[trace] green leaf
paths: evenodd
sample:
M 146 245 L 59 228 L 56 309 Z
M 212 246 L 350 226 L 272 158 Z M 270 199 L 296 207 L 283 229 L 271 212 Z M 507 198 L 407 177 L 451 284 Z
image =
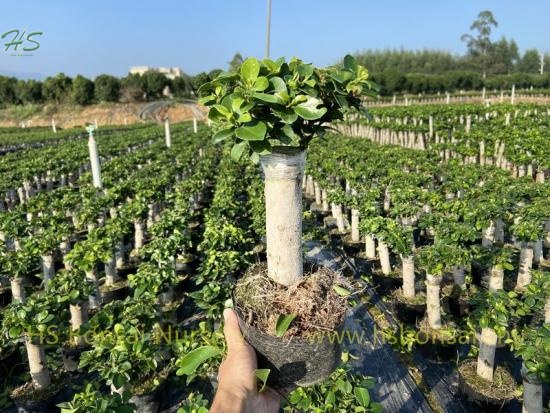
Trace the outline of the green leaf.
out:
M 359 387 L 354 388 L 354 393 L 357 401 L 360 405 L 367 408 L 370 402 L 370 396 L 368 390 L 365 388 Z
M 281 105 L 285 103 L 285 101 L 279 96 L 266 93 L 255 92 L 254 94 L 253 92 L 253 97 L 264 102 L 276 104 L 280 104 Z
M 296 315 L 294 314 L 285 315 L 281 314 L 278 318 L 276 325 L 276 335 L 277 337 L 281 337 L 285 334 L 293 320 L 295 319 Z
M 253 89 L 259 92 L 263 91 L 267 89 L 269 85 L 269 81 L 266 77 L 262 76 L 259 76 L 254 83 Z
M 291 124 L 297 121 L 298 115 L 291 109 L 287 108 L 277 109 L 273 108 L 273 113 L 281 119 L 284 123 Z
M 247 146 L 247 142 L 241 142 L 236 144 L 232 147 L 231 154 L 230 152 L 231 158 L 235 161 L 239 161 L 243 154 L 243 153 Z
M 179 368 L 176 375 L 192 375 L 199 366 L 206 361 L 220 354 L 220 350 L 218 348 L 211 346 L 202 346 L 191 351 L 184 356 L 178 362 Z
M 318 108 L 318 106 L 322 104 L 322 100 L 309 96 L 308 96 L 306 101 L 294 107 L 294 111 L 302 118 L 308 120 L 316 120 L 322 117 L 327 111 L 326 107 Z
M 351 71 L 356 72 L 357 70 L 358 65 L 356 60 L 353 56 L 348 54 L 344 58 L 344 68 Z
M 270 79 L 269 81 L 272 86 L 274 91 L 279 92 L 283 92 L 288 93 L 287 87 L 286 84 L 282 78 L 276 76 L 271 78 Z
M 241 66 L 240 71 L 241 76 L 244 81 L 249 85 L 253 85 L 258 77 L 260 69 L 260 65 L 257 59 L 253 58 L 247 58 Z
M 338 285 L 333 285 L 333 288 L 336 293 L 343 297 L 349 296 L 351 293 L 350 291 Z
M 264 140 L 260 141 L 250 141 L 249 144 L 252 150 L 259 155 L 266 155 L 271 153 L 272 149 L 271 145 L 268 140 Z
M 262 384 L 261 388 L 257 391 L 260 393 L 265 389 L 270 372 L 270 369 L 257 369 L 255 372 L 255 376 L 259 379 Z
M 224 129 L 219 131 L 214 134 L 212 139 L 214 143 L 218 143 L 230 137 L 234 134 L 234 129 L 232 128 L 228 128 L 230 129 Z
M 237 137 L 243 140 L 250 141 L 256 141 L 263 140 L 266 134 L 267 127 L 265 123 L 260 121 L 252 121 L 245 125 L 236 129 L 235 133 Z

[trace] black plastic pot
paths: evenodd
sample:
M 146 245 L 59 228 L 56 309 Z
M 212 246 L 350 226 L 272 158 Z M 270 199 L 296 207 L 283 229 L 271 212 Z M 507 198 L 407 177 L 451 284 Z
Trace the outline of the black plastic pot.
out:
M 364 258 L 365 257 L 360 255 L 362 254 L 359 254 L 354 257 L 353 258 L 354 263 L 357 270 L 360 274 L 370 274 L 374 271 L 376 261 L 377 260 Z
M 258 369 L 271 369 L 268 378 L 268 385 L 276 390 L 283 391 L 299 386 L 308 386 L 320 382 L 330 375 L 340 363 L 341 351 L 341 345 L 335 337 L 330 337 L 331 332 L 320 336 L 314 340 L 293 340 L 289 341 L 269 335 L 246 323 L 243 319 L 237 306 L 237 312 L 241 329 L 246 340 L 256 351 L 258 358 Z M 344 324 L 343 322 L 338 331 L 331 334 L 336 334 L 342 331 Z M 332 344 L 328 338 L 332 338 Z
M 117 269 L 117 275 L 122 279 L 127 279 L 128 275 L 131 274 L 135 274 L 137 271 L 137 265 L 126 264 L 124 267 Z
M 41 400 L 27 400 L 23 398 L 19 398 L 11 397 L 17 409 L 17 413 L 48 413 L 57 412 L 60 410 L 55 405 L 61 402 L 60 398 L 65 398 L 60 396 L 62 389 L 58 389 L 57 391 L 50 394 L 45 398 Z
M 459 318 L 463 317 L 469 313 L 470 306 L 467 298 L 459 295 L 452 294 L 442 297 L 441 302 L 442 307 L 446 314 L 451 314 L 454 318 Z
M 382 295 L 388 295 L 394 290 L 400 287 L 402 282 L 401 278 L 397 277 L 387 276 L 381 273 L 373 273 L 373 279 L 377 287 L 377 291 Z
M 356 241 L 356 242 L 351 240 L 351 236 L 347 236 L 342 239 L 343 244 L 343 248 L 345 252 L 348 256 L 354 256 L 360 252 L 363 248 L 364 247 L 364 243 L 360 241 Z
M 196 257 L 194 256 L 189 256 L 187 261 L 176 261 L 176 272 L 179 273 L 185 273 L 189 274 L 193 273 L 196 269 L 198 265 L 198 261 Z
M 117 300 L 124 300 L 129 294 L 130 290 L 127 284 L 116 285 L 114 288 L 106 288 L 104 285 L 100 287 L 100 292 L 101 300 L 102 304 L 106 304 L 112 301 Z
M 81 353 L 89 349 L 86 346 L 72 347 L 65 345 L 62 348 L 62 356 L 63 364 L 65 371 L 70 372 L 78 371 L 78 367 Z
M 458 373 L 458 392 L 464 399 L 472 405 L 472 411 L 476 410 L 488 413 L 496 413 L 508 411 L 507 407 L 513 399 L 499 399 L 487 396 L 481 393 L 476 386 L 468 382 L 459 370 Z
M 135 413 L 157 413 L 159 410 L 160 402 L 159 391 L 154 391 L 144 395 L 135 395 L 130 398 L 130 403 L 133 403 L 136 407 Z
M 417 346 L 419 353 L 425 358 L 431 361 L 445 363 L 452 360 L 456 360 L 457 356 L 458 347 L 456 342 L 454 343 L 441 342 L 426 336 L 421 332 L 419 332 Z
M 426 304 L 414 304 L 403 302 L 395 298 L 394 298 L 393 302 L 393 306 L 394 312 L 396 316 L 401 322 L 416 325 L 418 321 L 422 319 L 425 315 L 426 309 Z

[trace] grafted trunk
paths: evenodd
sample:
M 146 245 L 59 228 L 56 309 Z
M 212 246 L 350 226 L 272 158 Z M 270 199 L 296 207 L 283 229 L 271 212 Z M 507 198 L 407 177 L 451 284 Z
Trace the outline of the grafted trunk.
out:
M 427 310 L 429 326 L 433 329 L 439 329 L 442 327 L 441 318 L 440 290 L 441 277 L 435 276 L 427 273 L 426 283 L 427 289 Z
M 536 264 L 540 264 L 543 260 L 543 243 L 542 239 L 539 239 L 533 243 L 533 262 Z
M 376 247 L 374 235 L 368 234 L 365 237 L 365 254 L 368 259 L 376 259 Z
M 542 382 L 538 376 L 529 372 L 524 363 L 522 363 L 521 374 L 522 374 L 524 391 L 523 396 L 523 404 L 522 413 L 543 413 L 543 395 Z
M 292 286 L 299 282 L 303 276 L 302 233 L 302 191 L 301 184 L 304 171 L 305 157 L 305 150 L 297 153 L 274 153 L 261 157 L 261 164 L 264 172 L 265 180 L 266 228 L 268 272 L 269 277 L 278 283 L 287 286 Z
M 120 241 L 117 245 L 115 250 L 116 264 L 116 268 L 119 269 L 124 267 L 125 263 L 125 256 L 124 245 L 123 241 Z
M 464 289 L 465 281 L 465 270 L 463 265 L 459 265 L 459 266 L 454 267 L 452 272 L 455 285 L 459 286 Z
M 89 299 L 89 308 L 94 309 L 99 308 L 100 306 L 100 296 L 97 275 L 95 269 L 90 271 L 86 271 L 86 279 L 90 280 L 93 283 L 94 287 L 94 291 L 90 294 Z
M 342 233 L 345 232 L 345 227 L 344 218 L 342 210 L 342 206 L 339 204 L 332 204 L 333 217 L 336 219 L 336 223 L 337 225 L 338 231 Z
M 378 250 L 380 263 L 383 275 L 389 275 L 391 271 L 389 252 L 388 246 L 384 241 L 380 240 L 379 239 L 378 246 Z
M 10 281 L 13 302 L 24 302 L 26 298 L 23 283 L 23 279 L 21 278 L 11 278 Z
M 495 362 L 495 356 L 498 337 L 493 329 L 486 327 L 481 330 L 480 345 L 477 364 L 477 374 L 484 379 L 491 382 L 493 381 L 493 377 Z
M 326 212 L 329 211 L 329 207 L 328 196 L 327 191 L 323 189 L 321 195 L 322 193 L 322 210 Z
M 482 237 L 482 246 L 485 247 L 490 248 L 495 240 L 495 224 L 492 220 L 490 224 L 483 232 Z
M 531 271 L 533 263 L 534 252 L 533 250 L 532 243 L 523 242 L 521 248 L 520 253 L 518 275 L 517 280 L 516 289 L 523 290 L 526 286 L 530 284 L 531 280 Z
M 70 321 L 73 334 L 72 336 L 74 344 L 79 345 L 84 345 L 84 340 L 83 336 L 78 334 L 74 334 L 80 327 L 88 322 L 88 302 L 83 302 L 73 305 L 72 303 L 70 306 L 70 312 L 71 316 Z
M 359 210 L 355 209 L 352 209 L 351 214 L 351 238 L 353 242 L 359 242 L 360 240 L 359 227 Z
M 116 268 L 116 262 L 115 257 L 113 254 L 108 262 L 104 263 L 105 267 L 105 274 L 106 278 L 105 283 L 110 286 L 115 284 L 118 280 L 118 278 Z
M 495 291 L 503 289 L 504 275 L 504 271 L 503 269 L 496 266 L 492 266 L 489 276 L 489 291 Z
M 314 181 L 315 204 L 316 203 L 319 207 L 322 203 L 322 198 L 321 189 L 318 183 Z
M 134 238 L 134 247 L 137 251 L 138 250 L 142 248 L 144 244 L 144 225 L 142 221 L 141 220 L 138 220 L 134 221 L 134 229 L 135 233 Z
M 43 345 L 37 343 L 26 337 L 25 342 L 31 377 L 32 379 L 33 387 L 38 390 L 44 389 L 50 385 L 51 381 L 49 371 L 47 365 L 47 361 Z
M 403 293 L 404 297 L 411 298 L 415 297 L 415 286 L 414 257 L 411 255 L 405 257 L 401 255 L 402 265 L 403 287 Z
M 42 260 L 43 275 L 45 283 L 49 282 L 54 276 L 55 272 L 53 255 L 45 255 L 41 256 Z

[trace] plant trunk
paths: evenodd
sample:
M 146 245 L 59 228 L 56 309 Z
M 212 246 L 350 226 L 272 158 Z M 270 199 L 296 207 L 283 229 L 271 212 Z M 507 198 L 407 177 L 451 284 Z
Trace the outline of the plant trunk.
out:
M 441 278 L 430 274 L 427 274 L 426 284 L 427 288 L 427 308 L 428 320 L 429 324 L 432 329 L 439 329 L 442 327 L 441 318 L 440 290 Z
M 543 261 L 543 239 L 539 239 L 533 243 L 533 257 L 534 263 L 539 264 Z
M 489 291 L 493 292 L 496 291 L 503 289 L 504 275 L 504 271 L 503 269 L 496 266 L 492 266 L 489 276 Z
M 543 413 L 543 402 L 542 381 L 535 375 L 529 373 L 524 363 L 522 363 L 521 374 L 522 374 L 524 391 L 523 396 L 523 404 L 522 413 Z
M 495 355 L 498 338 L 494 330 L 488 327 L 486 327 L 481 330 L 480 345 L 477 366 L 477 374 L 484 379 L 491 382 L 493 381 L 493 375 L 495 363 Z
M 414 257 L 411 255 L 405 257 L 401 256 L 402 264 L 403 288 L 403 293 L 404 297 L 411 298 L 415 297 L 415 286 Z
M 25 293 L 25 291 L 23 285 L 23 279 L 21 278 L 12 278 L 10 281 L 13 302 L 24 302 L 26 298 Z
M 134 228 L 135 232 L 134 245 L 135 250 L 138 250 L 142 248 L 144 244 L 144 225 L 142 221 L 141 220 L 138 220 L 134 221 Z
M 465 271 L 464 266 L 460 265 L 453 268 L 453 276 L 455 285 L 460 286 L 458 287 L 464 288 L 465 282 Z
M 365 254 L 368 259 L 376 259 L 376 247 L 374 235 L 368 234 L 365 237 Z
M 100 295 L 98 286 L 98 282 L 97 275 L 95 269 L 90 271 L 86 271 L 86 278 L 94 283 L 94 290 L 89 297 L 89 308 L 94 309 L 99 308 L 100 306 Z
M 71 316 L 70 320 L 72 331 L 73 333 L 79 329 L 83 325 L 88 322 L 88 302 L 83 302 L 73 305 L 72 303 L 70 306 L 70 312 Z M 76 334 L 72 335 L 74 344 L 79 345 L 84 345 L 84 339 L 82 335 Z
M 344 216 L 343 217 L 342 206 L 339 204 L 332 204 L 333 217 L 336 219 L 337 228 L 340 233 L 344 233 L 345 231 Z
M 43 345 L 33 343 L 32 340 L 27 338 L 25 342 L 30 371 L 31 376 L 34 388 L 38 390 L 44 389 L 50 385 L 51 381 L 49 372 L 47 366 L 47 361 Z
M 550 299 L 549 297 L 546 301 L 545 306 L 545 324 L 550 324 Z
M 125 264 L 125 249 L 123 241 L 121 241 L 117 244 L 115 252 L 116 266 L 117 269 L 123 268 Z
M 482 238 L 482 246 L 485 247 L 490 248 L 495 240 L 495 225 L 493 221 L 491 221 L 491 224 L 483 231 Z
M 359 223 L 359 210 L 355 209 L 352 209 L 351 214 L 351 238 L 353 242 L 360 242 Z
M 520 254 L 518 275 L 517 280 L 516 289 L 523 290 L 526 286 L 530 284 L 531 280 L 531 269 L 533 264 L 533 260 L 534 252 L 531 243 L 527 243 L 523 242 L 521 247 Z
M 118 278 L 116 268 L 116 263 L 114 255 L 112 255 L 110 260 L 108 262 L 104 263 L 105 267 L 105 274 L 106 278 L 105 283 L 110 286 L 114 285 L 118 280 Z
M 45 283 L 49 282 L 54 276 L 55 272 L 53 255 L 43 255 L 42 257 L 42 261 L 43 275 Z
M 326 212 L 330 210 L 329 209 L 328 195 L 326 190 L 322 190 L 321 194 L 322 196 L 322 210 Z
M 274 153 L 261 157 L 261 164 L 264 172 L 265 180 L 266 228 L 268 276 L 280 285 L 293 286 L 303 278 L 302 229 L 302 189 L 301 184 L 304 171 L 305 157 L 305 150 L 297 153 Z
M 391 271 L 390 259 L 389 255 L 389 251 L 388 247 L 386 243 L 380 240 L 379 239 L 378 248 L 379 258 L 382 271 L 383 275 L 389 275 Z
M 314 182 L 314 183 L 315 203 L 319 206 L 321 206 L 322 202 L 321 188 L 317 182 Z

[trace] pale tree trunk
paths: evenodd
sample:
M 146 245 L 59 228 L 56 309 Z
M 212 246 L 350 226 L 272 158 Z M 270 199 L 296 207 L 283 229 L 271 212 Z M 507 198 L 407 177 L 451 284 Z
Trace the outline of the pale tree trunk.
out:
M 100 306 L 100 295 L 98 286 L 98 282 L 97 275 L 95 269 L 90 271 L 86 271 L 86 279 L 90 280 L 93 284 L 94 286 L 94 290 L 89 296 L 89 308 L 94 309 L 99 308 Z
M 495 355 L 498 338 L 494 330 L 488 327 L 482 328 L 480 339 L 480 345 L 477 364 L 477 375 L 488 381 L 493 382 L 493 375 L 495 364 Z
M 376 259 L 376 247 L 374 235 L 368 234 L 365 237 L 365 254 L 368 259 Z
M 23 279 L 21 278 L 12 278 L 10 281 L 13 302 L 24 302 L 26 298 L 23 283 Z
M 522 374 L 524 391 L 523 396 L 523 404 L 522 413 L 543 413 L 543 402 L 542 381 L 535 375 L 529 373 L 524 363 L 522 363 L 521 374 Z
M 106 285 L 111 286 L 115 284 L 118 280 L 118 278 L 116 268 L 116 262 L 115 257 L 113 254 L 108 262 L 104 263 L 105 267 L 105 271 L 106 279 L 105 281 Z
M 312 198 L 315 196 L 314 185 L 314 181 L 312 176 L 310 175 L 307 176 L 306 187 L 306 195 L 308 198 Z
M 274 153 L 261 157 L 261 164 L 264 172 L 265 180 L 266 228 L 268 272 L 269 277 L 279 284 L 290 286 L 294 285 L 301 281 L 303 274 L 302 231 L 302 193 L 301 184 L 304 171 L 305 157 L 305 151 L 291 154 L 283 153 Z
M 459 266 L 454 267 L 452 271 L 455 285 L 460 286 L 458 287 L 464 288 L 465 282 L 465 270 L 463 265 L 459 265 Z
M 321 194 L 322 196 L 322 210 L 326 212 L 329 211 L 329 205 L 327 191 L 323 189 Z
M 36 344 L 32 342 L 32 339 L 26 338 L 25 342 L 30 371 L 31 376 L 34 388 L 38 390 L 44 389 L 50 385 L 51 381 L 49 371 L 47 365 L 47 361 L 44 347 L 40 344 Z
M 503 269 L 496 266 L 492 266 L 489 276 L 489 291 L 493 292 L 496 291 L 503 289 L 504 277 L 504 271 Z
M 318 183 L 316 182 L 314 182 L 314 183 L 315 203 L 319 206 L 321 206 L 322 202 L 322 198 L 321 189 Z
M 543 243 L 542 239 L 539 239 L 533 243 L 533 259 L 534 263 L 539 264 L 543 261 Z
M 77 331 L 80 327 L 88 322 L 88 302 L 82 302 L 76 305 L 70 304 L 70 312 L 71 316 L 70 320 L 71 326 L 73 332 Z M 82 335 L 76 334 L 72 335 L 73 339 L 73 343 L 76 345 L 84 345 L 84 339 Z
M 402 265 L 403 287 L 403 293 L 404 297 L 411 298 L 415 298 L 415 286 L 414 257 L 411 255 L 405 257 L 401 255 Z
M 492 246 L 494 241 L 495 241 L 495 225 L 493 221 L 491 221 L 490 225 L 483 231 L 482 238 L 482 246 L 488 248 Z
M 391 271 L 390 259 L 388 246 L 384 241 L 380 240 L 379 239 L 378 246 L 378 250 L 380 263 L 383 275 L 389 275 Z
M 62 257 L 65 269 L 69 270 L 73 267 L 71 265 L 66 258 L 66 256 L 70 250 L 70 241 L 66 238 L 60 243 L 59 247 Z
M 134 221 L 134 231 L 135 229 L 134 246 L 135 250 L 138 250 L 142 248 L 144 244 L 144 225 L 142 221 L 141 220 L 138 220 Z
M 532 270 L 534 252 L 531 243 L 523 242 L 521 248 L 520 253 L 518 275 L 517 280 L 516 289 L 523 290 L 526 286 L 530 284 L 531 280 L 531 268 Z
M 123 241 L 120 241 L 117 245 L 115 250 L 116 264 L 116 268 L 119 269 L 124 267 L 125 263 L 125 258 L 124 245 Z
M 53 255 L 44 255 L 40 258 L 42 258 L 42 262 L 43 274 L 45 283 L 48 283 L 54 276 L 55 272 Z
M 339 204 L 332 204 L 333 217 L 336 219 L 336 222 L 338 230 L 341 233 L 345 232 L 345 225 L 344 218 L 342 210 L 342 206 Z
M 441 277 L 427 274 L 426 282 L 427 290 L 427 310 L 429 326 L 433 329 L 439 329 L 442 327 L 441 318 L 440 290 Z
M 356 209 L 352 209 L 351 216 L 351 238 L 353 242 L 360 242 L 359 225 L 359 211 Z

